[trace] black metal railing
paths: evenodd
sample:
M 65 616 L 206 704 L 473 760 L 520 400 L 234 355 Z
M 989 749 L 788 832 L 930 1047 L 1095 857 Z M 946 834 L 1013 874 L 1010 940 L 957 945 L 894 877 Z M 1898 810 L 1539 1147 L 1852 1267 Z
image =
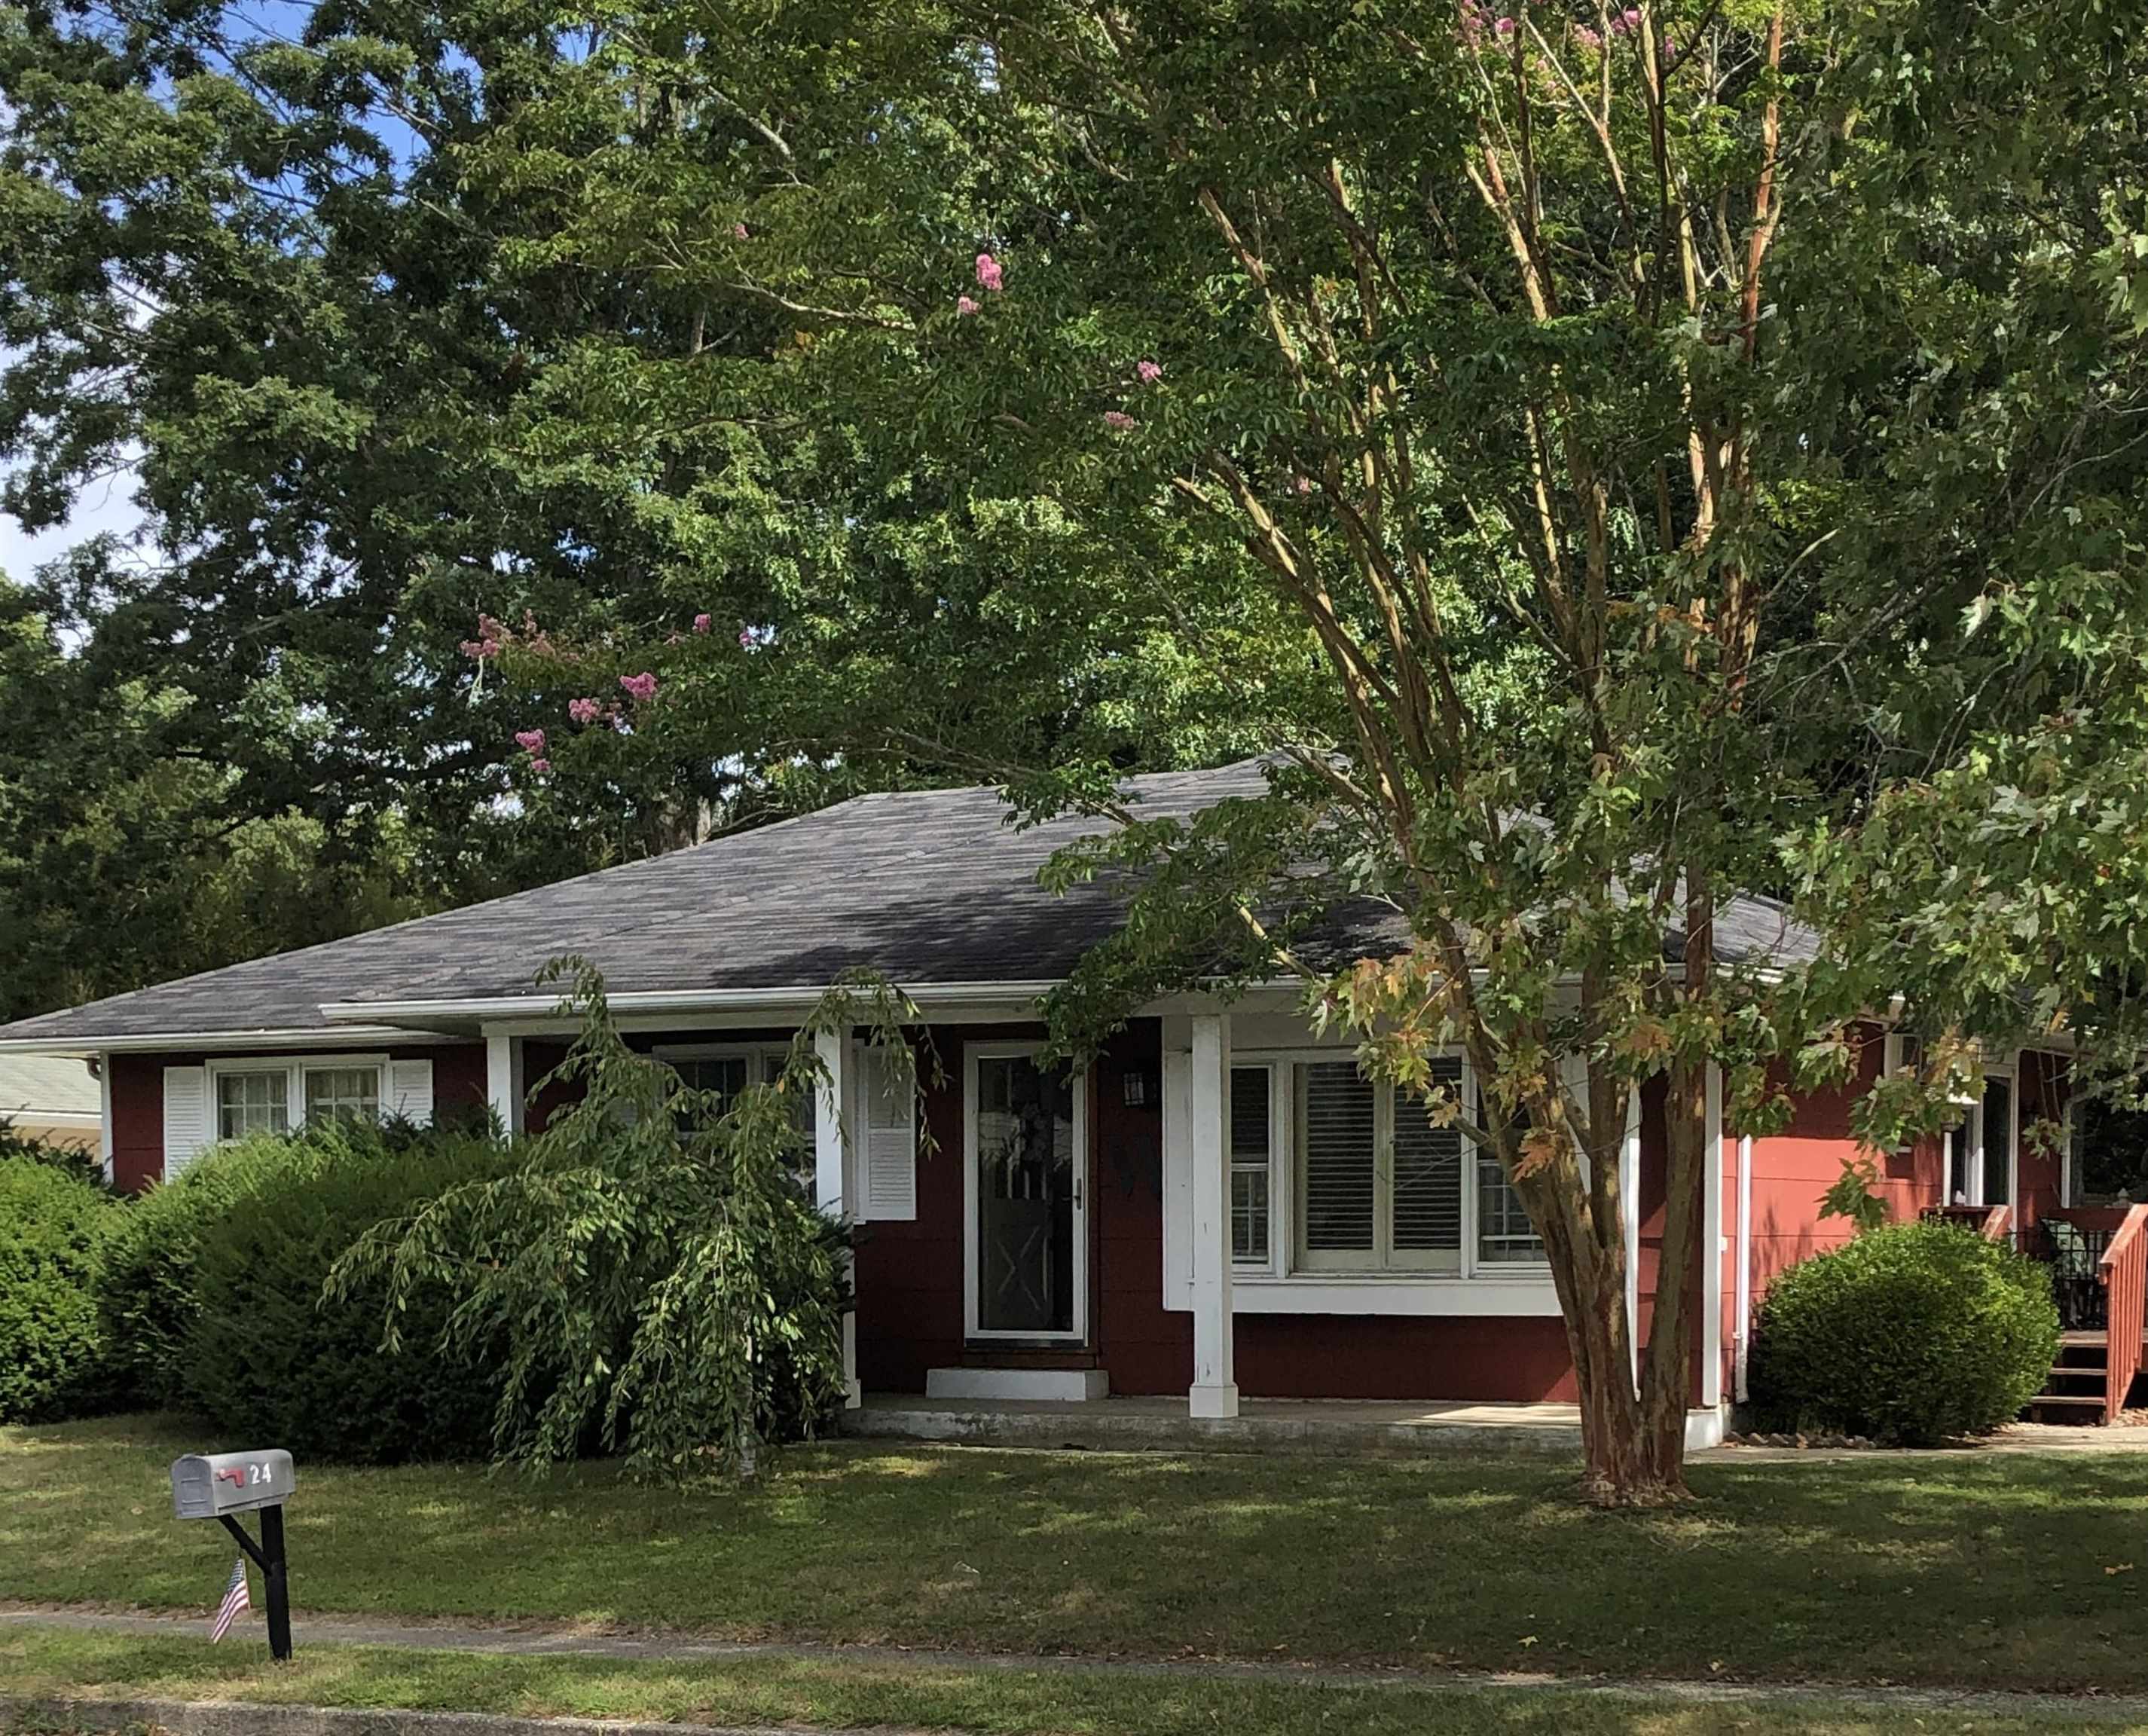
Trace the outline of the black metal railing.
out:
M 2048 1268 L 2064 1331 L 2103 1331 L 2107 1329 L 2107 1292 L 2099 1277 L 2099 1267 L 2114 1232 L 2109 1229 L 2082 1227 L 2048 1217 L 2021 1228 L 2019 1244 L 2022 1252 Z

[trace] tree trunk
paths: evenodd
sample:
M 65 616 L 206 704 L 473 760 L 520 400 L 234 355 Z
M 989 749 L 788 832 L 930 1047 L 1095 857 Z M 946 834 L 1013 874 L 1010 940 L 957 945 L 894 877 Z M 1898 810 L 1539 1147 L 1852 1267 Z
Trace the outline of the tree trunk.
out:
M 1584 1450 L 1583 1494 L 1593 1505 L 1652 1508 L 1684 1498 L 1682 1409 L 1675 1432 L 1668 1437 L 1651 1425 L 1635 1376 L 1637 1361 L 1626 1300 L 1628 1263 L 1614 1186 L 1607 1187 L 1608 1221 L 1596 1227 L 1578 1185 L 1547 1201 L 1526 1201 L 1543 1232 L 1575 1372 Z M 1617 1164 L 1617 1142 L 1608 1139 L 1593 1162 Z

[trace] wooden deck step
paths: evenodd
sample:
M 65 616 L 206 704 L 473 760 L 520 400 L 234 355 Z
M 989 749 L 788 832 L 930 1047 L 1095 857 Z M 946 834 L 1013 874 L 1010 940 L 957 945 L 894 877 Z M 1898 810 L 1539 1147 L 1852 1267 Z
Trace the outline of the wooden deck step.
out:
M 2069 1380 L 2091 1380 L 2100 1389 L 2106 1380 L 2106 1370 L 2100 1364 L 2054 1365 L 2049 1371 L 2049 1380 L 2053 1382 Z
M 2093 1347 L 2108 1350 L 2108 1332 L 2100 1329 L 2063 1331 L 2060 1342 L 2062 1348 L 2074 1348 Z
M 2091 1412 L 2100 1420 L 2105 1403 L 2103 1394 L 2058 1393 L 2046 1391 L 2030 1399 L 2029 1408 L 2031 1412 L 2057 1409 Z

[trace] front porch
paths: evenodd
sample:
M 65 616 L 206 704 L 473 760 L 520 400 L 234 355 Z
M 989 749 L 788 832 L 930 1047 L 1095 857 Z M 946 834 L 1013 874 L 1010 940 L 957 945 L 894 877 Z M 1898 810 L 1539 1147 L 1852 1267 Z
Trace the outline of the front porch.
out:
M 841 1432 L 848 1437 L 1058 1449 L 1069 1448 L 1111 1451 L 1183 1450 L 1257 1453 L 1281 1451 L 1352 1456 L 1398 1456 L 1482 1450 L 1573 1455 L 1581 1450 L 1578 1407 L 1558 1402 L 1505 1403 L 1240 1398 L 1235 1415 L 1218 1417 L 1192 1414 L 1186 1397 L 1147 1396 L 1079 1400 L 944 1397 L 871 1393 L 841 1417 Z
M 2061 1347 L 2042 1391 L 2031 1401 L 2025 1415 L 2036 1422 L 2100 1426 L 2115 1422 L 2127 1407 L 2148 1356 L 2148 1204 L 2110 1207 L 2055 1207 L 2019 1222 L 2006 1205 L 1935 1207 L 1925 1216 L 1957 1223 L 1993 1241 L 2010 1242 L 2048 1271 L 2061 1327 Z

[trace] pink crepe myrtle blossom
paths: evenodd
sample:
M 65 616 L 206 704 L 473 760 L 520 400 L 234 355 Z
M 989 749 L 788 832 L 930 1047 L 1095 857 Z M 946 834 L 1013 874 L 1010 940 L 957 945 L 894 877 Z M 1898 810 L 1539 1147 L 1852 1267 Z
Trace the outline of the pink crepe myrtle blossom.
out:
M 1140 381 L 1145 384 L 1153 384 L 1162 377 L 1162 370 L 1159 364 L 1152 359 L 1145 358 L 1137 363 L 1136 371 Z
M 991 253 L 986 252 L 976 254 L 975 264 L 976 283 L 987 292 L 998 293 L 1003 289 L 1003 268 Z
M 693 619 L 693 632 L 697 635 L 706 635 L 711 631 L 713 622 L 712 615 L 706 613 L 699 613 Z
M 1631 33 L 1641 23 L 1641 13 L 1636 8 L 1629 8 L 1611 20 L 1610 28 L 1614 35 L 1624 36 Z
M 635 675 L 620 677 L 620 685 L 635 701 L 645 703 L 652 700 L 656 690 L 657 682 L 654 674 L 646 671 Z
M 1504 38 L 1511 37 L 1516 30 L 1516 21 L 1511 18 L 1502 17 L 1496 20 L 1493 26 L 1495 33 L 1498 37 Z
M 462 641 L 459 648 L 462 655 L 468 659 L 479 661 L 496 659 L 499 654 L 499 644 L 492 639 L 478 639 Z
M 598 700 L 592 697 L 570 699 L 566 708 L 570 720 L 578 725 L 587 725 L 595 722 L 603 711 Z
M 533 773 L 540 775 L 549 775 L 551 770 L 550 760 L 541 755 L 532 759 L 530 768 Z
M 734 238 L 743 242 L 750 238 L 748 226 L 742 221 L 735 223 L 733 228 Z
M 981 312 L 981 304 L 966 293 L 958 296 L 956 309 L 958 317 L 971 317 Z
M 513 738 L 519 746 L 533 755 L 542 756 L 546 750 L 546 735 L 542 729 L 516 731 Z
M 1593 50 L 1601 48 L 1603 38 L 1601 33 L 1591 26 L 1577 23 L 1571 28 L 1574 40 L 1583 48 Z
M 1302 474 L 1293 474 L 1290 485 L 1293 493 L 1302 497 L 1310 494 L 1312 486 L 1310 479 Z
M 1123 431 L 1133 429 L 1137 424 L 1133 417 L 1122 410 L 1113 409 L 1104 413 L 1102 418 L 1105 424 L 1114 430 Z

